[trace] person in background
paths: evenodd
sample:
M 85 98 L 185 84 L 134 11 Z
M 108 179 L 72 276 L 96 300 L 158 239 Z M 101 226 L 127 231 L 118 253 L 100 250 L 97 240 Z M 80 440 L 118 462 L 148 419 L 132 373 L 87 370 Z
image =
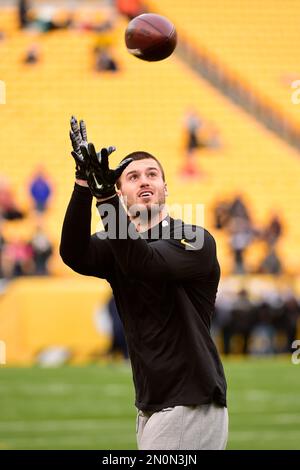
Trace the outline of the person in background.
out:
M 18 3 L 18 15 L 19 25 L 20 29 L 23 29 L 27 27 L 31 20 L 29 19 L 28 14 L 30 7 L 29 0 L 19 0 Z
M 145 6 L 141 0 L 116 0 L 116 6 L 119 13 L 123 15 L 129 20 L 130 20 L 139 15 L 143 13 L 146 13 L 147 11 Z
M 276 248 L 279 240 L 282 235 L 283 229 L 282 221 L 280 219 L 279 215 L 274 212 L 266 228 L 262 232 L 261 238 L 265 242 L 266 246 L 266 253 L 258 268 L 258 272 L 261 273 L 277 275 L 281 274 L 283 271 L 283 265 Z
M 24 213 L 18 206 L 15 200 L 15 196 L 13 192 L 12 188 L 10 184 L 6 178 L 2 177 L 0 180 L 0 218 L 3 218 L 5 220 L 15 220 L 24 218 Z
M 114 357 L 120 353 L 124 359 L 128 359 L 128 350 L 124 330 L 117 308 L 113 295 L 108 304 L 108 311 L 111 319 L 112 325 L 112 341 L 111 346 L 108 352 L 108 354 Z
M 11 279 L 22 276 L 29 275 L 33 274 L 34 268 L 33 255 L 32 248 L 28 242 L 22 239 L 16 235 L 14 238 L 6 242 L 3 248 L 2 259 L 2 266 L 3 274 L 6 279 Z
M 241 289 L 237 296 L 232 312 L 232 316 L 233 334 L 241 336 L 243 340 L 242 353 L 247 355 L 248 351 L 249 340 L 253 324 L 253 307 L 246 289 Z
M 32 274 L 39 276 L 49 275 L 48 267 L 47 264 L 49 259 L 53 252 L 53 249 L 50 241 L 48 237 L 41 226 L 37 226 L 35 233 L 31 240 L 30 244 L 32 249 L 34 266 L 34 273 Z
M 265 274 L 280 275 L 283 271 L 283 267 L 280 259 L 274 247 L 269 247 L 266 255 L 260 263 L 260 264 L 257 270 L 258 273 Z
M 229 229 L 230 239 L 230 246 L 233 256 L 234 265 L 233 268 L 233 274 L 245 274 L 247 270 L 244 259 L 246 250 L 253 240 L 253 231 L 249 222 L 250 221 L 246 219 L 241 217 L 232 217 L 228 225 Z
M 41 213 L 45 212 L 50 197 L 52 192 L 52 188 L 49 180 L 44 169 L 40 167 L 36 172 L 33 177 L 30 183 L 30 192 L 35 208 L 37 212 Z
M 181 171 L 181 175 L 184 177 L 194 177 L 200 175 L 199 170 L 197 168 L 195 156 L 197 150 L 204 146 L 201 140 L 200 134 L 203 124 L 202 120 L 194 108 L 189 108 L 184 117 L 183 125 L 184 129 L 184 136 L 185 160 L 184 165 Z
M 28 49 L 25 54 L 24 61 L 25 64 L 30 64 L 30 65 L 38 63 L 40 60 L 40 47 L 39 45 L 35 43 L 36 44 L 32 44 Z
M 4 278 L 4 274 L 2 265 L 2 261 L 3 253 L 6 241 L 5 240 L 3 232 L 3 220 L 0 214 L 0 280 Z
M 263 238 L 270 247 L 274 247 L 280 238 L 282 234 L 283 230 L 282 223 L 280 219 L 279 215 L 274 213 L 271 218 L 263 234 Z
M 99 72 L 108 71 L 114 72 L 118 71 L 118 66 L 115 60 L 109 52 L 107 48 L 95 48 L 95 70 Z
M 241 194 L 238 194 L 233 200 L 229 208 L 229 218 L 228 229 L 230 236 L 230 247 L 233 253 L 234 263 L 233 273 L 238 274 L 242 274 L 246 273 L 247 269 L 245 265 L 244 257 L 246 250 L 253 240 L 255 235 L 255 231 L 253 228 L 250 214 Z

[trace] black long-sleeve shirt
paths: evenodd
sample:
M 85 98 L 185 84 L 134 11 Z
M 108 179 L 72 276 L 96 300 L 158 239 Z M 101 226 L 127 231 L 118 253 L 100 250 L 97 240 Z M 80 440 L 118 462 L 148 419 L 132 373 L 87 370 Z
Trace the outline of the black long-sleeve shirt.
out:
M 91 236 L 91 213 L 92 197 L 89 190 L 76 184 L 64 220 L 60 249 L 61 257 L 66 264 L 78 273 L 106 279 L 111 285 L 126 335 L 131 362 L 136 393 L 136 407 L 142 410 L 156 411 L 166 407 L 180 405 L 199 405 L 213 402 L 226 407 L 226 382 L 222 365 L 210 333 L 210 326 L 220 274 L 214 238 L 207 230 L 197 227 L 189 227 L 181 221 L 168 217 L 156 227 L 156 238 L 148 238 L 148 233 L 138 234 L 129 219 L 117 196 L 107 201 L 116 210 L 116 215 L 105 221 L 107 231 L 116 218 L 122 221 L 137 235 L 133 238 L 103 238 L 105 231 Z M 191 229 L 200 231 L 203 236 L 203 248 L 187 248 L 177 233 Z

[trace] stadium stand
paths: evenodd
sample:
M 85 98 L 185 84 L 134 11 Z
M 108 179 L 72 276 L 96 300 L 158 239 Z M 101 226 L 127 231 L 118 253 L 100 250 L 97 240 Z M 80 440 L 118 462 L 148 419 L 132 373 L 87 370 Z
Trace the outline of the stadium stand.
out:
M 184 24 L 188 25 L 185 31 L 188 35 L 189 39 L 202 46 L 239 76 L 251 84 L 257 91 L 271 100 L 280 108 L 286 112 L 300 125 L 300 121 L 298 107 L 294 105 L 291 100 L 292 91 L 291 84 L 294 80 L 299 79 L 300 71 L 298 60 L 298 41 L 299 37 L 298 18 L 298 3 L 294 0 L 289 0 L 284 4 L 276 4 L 271 0 L 263 1 L 255 0 L 250 3 L 243 3 L 236 0 L 223 1 L 215 0 L 208 2 L 193 0 L 188 0 L 184 3 L 167 0 L 162 3 L 156 0 L 147 1 L 149 7 L 169 16 L 178 25 Z
M 286 144 L 265 130 L 241 110 L 225 99 L 218 91 L 201 79 L 175 56 L 159 64 L 144 63 L 130 56 L 125 49 L 123 37 L 126 21 L 120 17 L 117 22 L 113 50 L 121 69 L 115 74 L 95 72 L 93 68 L 93 45 L 96 39 L 95 33 L 78 29 L 62 30 L 44 34 L 34 34 L 17 30 L 16 13 L 13 8 L 2 10 L 0 28 L 7 36 L 0 44 L 0 75 L 7 87 L 7 104 L 1 107 L 0 132 L 1 174 L 8 175 L 21 207 L 30 214 L 24 221 L 4 222 L 4 236 L 8 238 L 17 233 L 26 239 L 34 229 L 35 215 L 31 213 L 27 184 L 33 170 L 42 163 L 54 183 L 53 200 L 45 216 L 45 226 L 55 245 L 55 253 L 50 265 L 51 273 L 59 278 L 78 277 L 62 263 L 58 255 L 58 246 L 62 222 L 73 184 L 73 165 L 68 135 L 70 115 L 74 114 L 86 120 L 89 139 L 99 145 L 115 145 L 118 149 L 111 159 L 114 166 L 125 154 L 141 148 L 158 156 L 166 169 L 171 205 L 204 204 L 204 225 L 216 236 L 223 276 L 232 273 L 232 264 L 227 235 L 214 229 L 212 209 L 216 201 L 243 192 L 258 227 L 264 224 L 274 207 L 283 219 L 285 230 L 277 248 L 287 274 L 299 274 L 300 259 L 295 254 L 299 247 L 300 227 L 297 221 L 300 202 L 299 184 L 300 174 L 299 155 Z M 264 90 L 268 82 L 255 76 L 261 66 L 257 59 L 256 69 L 244 68 L 238 58 L 243 53 L 242 44 L 236 45 L 236 56 L 230 53 L 230 37 L 225 42 L 226 21 L 222 30 L 219 25 L 224 11 L 216 7 L 216 16 L 209 20 L 210 6 L 203 7 L 200 23 L 192 22 L 195 2 L 185 2 L 184 7 L 178 8 L 180 2 L 165 1 L 163 6 L 178 25 L 187 24 L 196 41 L 198 37 L 233 66 L 240 65 L 245 76 L 256 81 Z M 182 148 L 182 115 L 191 103 L 206 120 L 214 123 L 220 131 L 223 145 L 219 150 L 202 149 L 197 163 L 203 172 L 203 179 L 182 181 L 179 172 L 183 161 Z M 246 252 L 246 262 L 250 273 L 264 255 L 261 242 L 257 241 Z M 43 302 L 50 305 L 49 311 L 64 312 L 65 306 L 50 294 L 59 286 L 59 280 L 45 287 L 48 293 Z M 23 54 L 32 43 L 40 44 L 41 61 L 31 66 L 22 63 Z M 2 320 L 7 315 L 19 294 L 16 287 L 8 291 L 2 302 Z M 274 83 L 271 93 L 281 103 L 286 95 L 277 93 L 275 67 L 268 79 Z M 41 306 L 30 297 L 30 315 L 41 315 Z M 223 48 L 212 42 L 214 27 L 218 32 L 218 40 L 223 39 Z M 98 214 L 93 209 L 93 230 L 99 228 Z M 47 329 L 48 323 L 38 323 L 35 332 Z M 83 298 L 72 305 L 78 315 Z M 84 19 L 89 12 L 81 10 L 77 17 Z M 73 334 L 68 325 L 65 330 L 67 339 Z M 33 283 L 31 292 L 35 292 L 35 279 L 28 279 L 27 283 Z M 107 290 L 104 283 L 97 281 L 97 285 Z M 227 13 L 225 19 L 232 22 Z M 272 48 L 271 39 L 267 45 Z

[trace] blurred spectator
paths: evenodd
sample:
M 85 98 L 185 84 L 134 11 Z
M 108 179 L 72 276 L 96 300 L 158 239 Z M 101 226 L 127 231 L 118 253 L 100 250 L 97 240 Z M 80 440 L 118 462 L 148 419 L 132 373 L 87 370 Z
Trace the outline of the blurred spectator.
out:
M 222 340 L 222 353 L 227 354 L 237 353 L 252 354 L 289 353 L 291 350 L 291 344 L 297 337 L 297 326 L 300 319 L 300 308 L 299 301 L 291 291 L 288 296 L 278 291 L 275 284 L 271 291 L 269 287 L 264 286 L 261 294 L 256 296 L 255 301 L 250 300 L 250 294 L 244 289 L 237 292 L 227 290 L 218 294 L 216 306 L 216 313 L 213 319 L 212 329 Z
M 238 295 L 232 311 L 232 334 L 239 335 L 243 338 L 242 354 L 248 354 L 248 345 L 251 331 L 253 324 L 253 309 L 249 297 L 247 290 L 243 289 L 238 293 Z
M 30 243 L 32 249 L 34 266 L 34 270 L 33 275 L 47 275 L 49 274 L 48 270 L 47 263 L 50 257 L 53 252 L 53 248 L 49 239 L 41 227 L 37 227 L 36 231 Z
M 115 301 L 113 295 L 104 307 L 98 308 L 95 313 L 95 321 L 97 330 L 102 334 L 106 333 L 111 339 L 109 347 L 105 354 L 109 359 L 117 359 L 119 358 L 128 359 L 128 352 L 126 340 L 122 323 L 119 316 Z M 103 357 L 101 353 L 96 352 L 94 355 L 96 357 Z
M 247 248 L 253 240 L 253 231 L 249 220 L 243 217 L 232 217 L 229 223 L 230 243 L 230 247 L 232 251 L 234 260 L 234 265 L 233 272 L 236 274 L 246 274 L 246 269 L 244 261 L 244 255 Z
M 224 200 L 217 203 L 214 209 L 215 225 L 216 228 L 219 229 L 227 228 L 230 221 L 235 218 L 239 218 L 250 222 L 250 216 L 249 211 L 243 199 L 242 195 L 238 194 L 232 201 L 228 201 Z
M 50 241 L 40 226 L 38 227 L 31 241 L 29 242 L 16 235 L 12 238 L 6 239 L 5 241 L 0 231 L 0 278 L 4 278 L 8 280 L 16 277 L 32 275 L 49 275 L 47 263 L 53 251 Z
M 26 28 L 30 22 L 28 15 L 30 7 L 29 0 L 19 0 L 18 3 L 18 11 L 19 25 L 21 29 Z
M 254 320 L 252 327 L 250 342 L 248 352 L 252 354 L 269 354 L 275 352 L 275 337 L 276 331 L 273 325 L 273 316 L 272 307 L 265 301 L 253 308 Z
M 232 218 L 238 217 L 239 218 L 250 221 L 250 217 L 249 212 L 243 200 L 242 195 L 237 195 L 232 202 L 229 211 L 229 216 Z
M 59 9 L 53 5 L 49 4 L 45 4 L 40 6 L 40 8 L 36 10 L 33 18 L 29 25 L 31 30 L 46 33 L 50 31 L 61 29 L 66 29 L 72 26 L 73 22 L 71 13 L 67 18 L 63 19 L 57 19 L 56 14 Z
M 286 319 L 285 330 L 287 342 L 286 340 L 286 352 L 290 352 L 292 343 L 297 337 L 297 330 L 298 322 L 300 319 L 300 306 L 295 296 L 292 293 L 285 301 L 284 306 L 283 304 L 284 315 Z
M 227 225 L 230 219 L 230 212 L 229 214 L 230 204 L 226 201 L 219 201 L 213 210 L 214 216 L 214 225 L 216 229 L 224 229 Z
M 39 168 L 34 175 L 30 184 L 30 193 L 34 203 L 35 208 L 38 212 L 42 213 L 46 210 L 48 201 L 51 195 L 52 191 L 51 185 L 49 180 L 43 168 Z
M 220 332 L 222 341 L 223 342 L 222 346 L 223 348 L 222 352 L 227 355 L 231 352 L 231 338 L 233 334 L 232 315 L 232 309 L 234 301 L 234 296 L 229 293 L 229 295 L 218 295 L 216 304 L 215 315 L 213 319 L 212 331 L 216 332 Z
M 184 165 L 181 171 L 181 175 L 184 177 L 196 177 L 200 176 L 200 172 L 197 168 L 195 153 L 199 148 L 204 147 L 204 143 L 201 141 L 200 132 L 203 124 L 202 120 L 196 111 L 191 107 L 185 114 L 183 123 L 184 129 L 184 136 L 185 160 Z
M 282 264 L 274 248 L 270 248 L 269 246 L 268 251 L 268 252 L 264 259 L 262 261 L 258 268 L 257 272 L 260 273 L 278 275 L 282 273 L 283 271 Z
M 190 107 L 186 113 L 184 120 L 184 127 L 186 136 L 185 141 L 186 141 L 185 145 L 187 154 L 192 154 L 195 150 L 203 148 L 218 149 L 221 147 L 221 142 L 220 135 L 219 131 L 214 123 L 212 122 L 205 121 L 201 118 L 196 110 Z
M 34 269 L 33 260 L 33 254 L 31 246 L 26 242 L 17 237 L 13 240 L 7 241 L 3 248 L 2 261 L 2 267 L 4 276 L 6 279 L 10 279 L 21 276 L 26 275 L 32 274 Z
M 0 279 L 4 278 L 5 277 L 4 275 L 2 263 L 3 253 L 5 244 L 5 240 L 2 232 L 3 222 L 3 218 L 2 220 L 0 216 Z
M 263 234 L 263 238 L 266 242 L 269 247 L 274 247 L 274 246 L 277 242 L 282 234 L 282 223 L 278 215 L 274 214 L 271 219 L 268 225 L 264 231 Z
M 116 6 L 120 14 L 124 15 L 125 16 L 130 20 L 139 15 L 143 13 L 146 13 L 146 8 L 142 1 L 140 0 L 116 0 Z
M 184 137 L 185 159 L 184 167 L 182 170 L 182 176 L 201 176 L 201 172 L 197 169 L 196 162 L 196 152 L 204 148 L 209 149 L 219 149 L 221 145 L 220 135 L 216 126 L 211 122 L 205 122 L 194 108 L 189 108 L 186 113 L 183 121 Z
M 96 42 L 96 46 L 101 47 L 108 47 L 112 45 L 116 42 L 115 31 L 115 19 L 112 15 L 109 18 L 101 22 L 94 25 L 91 25 L 91 29 L 97 34 Z
M 95 51 L 95 70 L 100 72 L 105 71 L 109 71 L 114 72 L 118 71 L 118 67 L 116 62 L 110 54 L 108 50 L 103 48 L 96 48 Z
M 204 143 L 201 141 L 199 133 L 203 125 L 203 121 L 198 114 L 193 108 L 187 111 L 184 121 L 184 124 L 186 136 L 186 150 L 187 154 L 192 154 L 195 150 L 204 146 Z
M 107 19 L 98 24 L 91 26 L 92 30 L 96 33 L 96 38 L 94 42 L 95 66 L 96 71 L 111 71 L 115 72 L 119 69 L 118 65 L 111 52 L 111 48 L 117 41 L 115 34 L 115 20 L 112 15 Z
M 274 318 L 273 322 L 275 327 L 278 334 L 277 346 L 277 352 L 282 353 L 287 353 L 291 351 L 291 347 L 292 343 L 297 337 L 297 324 L 300 319 L 300 307 L 298 302 L 294 295 L 291 292 L 288 297 L 284 301 L 277 309 Z
M 24 62 L 26 64 L 35 64 L 40 61 L 40 48 L 38 44 L 32 44 L 27 51 L 25 55 Z
M 271 219 L 266 228 L 262 230 L 261 237 L 266 243 L 266 254 L 259 266 L 257 272 L 270 274 L 277 275 L 283 273 L 283 268 L 282 263 L 276 251 L 276 245 L 282 234 L 282 223 L 278 215 L 274 214 Z
M 249 210 L 244 201 L 242 195 L 238 194 L 232 201 L 226 201 L 224 200 L 217 203 L 214 209 L 215 226 L 217 229 L 226 230 L 229 236 L 229 243 L 231 251 L 233 255 L 234 266 L 233 267 L 233 273 L 238 274 L 245 274 L 247 270 L 244 259 L 246 249 L 251 245 L 253 241 L 261 235 L 261 231 L 254 227 L 251 218 Z M 271 259 L 266 261 L 269 263 L 275 260 Z
M 121 354 L 124 359 L 128 359 L 128 352 L 126 340 L 122 323 L 120 319 L 119 315 L 114 298 L 113 296 L 108 303 L 108 309 L 112 323 L 112 341 L 110 349 L 108 353 L 110 355 L 113 357 L 117 354 Z
M 7 220 L 11 220 L 20 219 L 24 217 L 24 213 L 18 208 L 15 199 L 15 197 L 10 186 L 8 182 L 4 177 L 0 181 L 0 218 L 3 218 Z

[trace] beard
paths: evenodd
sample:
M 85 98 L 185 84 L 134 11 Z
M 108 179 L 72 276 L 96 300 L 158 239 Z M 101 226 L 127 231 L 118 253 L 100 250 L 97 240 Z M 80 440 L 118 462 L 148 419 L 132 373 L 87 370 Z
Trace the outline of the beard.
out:
M 133 219 L 139 219 L 141 223 L 148 223 L 154 218 L 162 211 L 165 206 L 165 192 L 164 190 L 159 193 L 157 202 L 151 202 L 143 204 L 144 203 L 136 203 L 130 204 L 130 201 L 127 200 L 126 204 L 128 215 Z
M 165 205 L 166 204 L 160 204 L 155 203 L 147 205 L 141 204 L 137 204 L 131 207 L 130 206 L 129 212 L 130 216 L 134 219 L 138 218 L 140 222 L 140 223 L 145 224 L 143 223 L 148 223 L 160 213 L 163 209 Z

